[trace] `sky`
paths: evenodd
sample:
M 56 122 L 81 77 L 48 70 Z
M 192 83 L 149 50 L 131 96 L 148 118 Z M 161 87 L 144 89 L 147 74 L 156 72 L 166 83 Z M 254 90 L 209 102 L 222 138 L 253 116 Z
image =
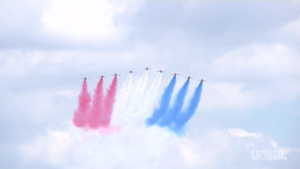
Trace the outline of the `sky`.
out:
M 300 122 L 300 1 L 294 1 L 175 1 L 131 0 L 127 1 L 109 0 L 0 0 L 0 160 L 0 168 L 11 169 L 24 168 L 103 169 L 132 168 L 151 169 L 155 168 L 194 169 L 203 168 L 214 169 L 229 168 L 264 169 L 299 168 L 300 148 Z M 107 76 L 104 80 L 104 89 L 108 88 L 114 73 L 118 73 L 117 92 L 121 90 L 128 75 L 127 71 L 132 70 L 136 72 L 132 76 L 132 89 L 136 87 L 144 72 L 144 67 L 150 67 L 145 91 L 152 85 L 160 69 L 165 70 L 161 76 L 161 82 L 157 92 L 153 98 L 153 106 L 147 108 L 147 112 L 153 111 L 158 105 L 161 94 L 172 78 L 172 73 L 179 73 L 174 91 L 178 91 L 185 81 L 185 76 L 192 76 L 184 106 L 185 108 L 201 78 L 206 79 L 203 85 L 200 103 L 195 114 L 187 124 L 185 130 L 185 135 L 179 136 L 167 129 L 156 126 L 147 127 L 139 112 L 123 114 L 116 106 L 112 116 L 112 125 L 121 126 L 121 131 L 105 135 L 75 127 L 72 123 L 72 118 L 77 106 L 83 76 L 88 78 L 88 90 L 92 95 L 101 74 Z M 251 155 L 253 150 L 282 150 L 287 160 L 254 160 Z

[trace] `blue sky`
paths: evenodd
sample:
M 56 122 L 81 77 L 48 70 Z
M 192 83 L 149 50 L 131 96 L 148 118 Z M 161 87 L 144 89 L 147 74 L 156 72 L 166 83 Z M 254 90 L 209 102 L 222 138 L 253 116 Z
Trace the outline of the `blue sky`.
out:
M 41 1 L 13 0 L 0 0 L 0 7 L 0 135 L 0 168 L 14 169 L 19 168 L 170 168 L 295 168 L 299 165 L 300 149 L 299 136 L 300 120 L 300 5 L 299 1 L 154 1 L 58 0 Z M 119 73 L 118 90 L 122 87 L 128 70 L 134 70 L 133 84 L 137 84 L 143 73 L 143 68 L 148 66 L 153 69 L 149 72 L 148 88 L 158 73 L 154 70 L 165 70 L 158 93 L 155 98 L 158 102 L 159 96 L 171 78 L 170 74 L 176 72 L 182 75 L 178 77 L 175 92 L 179 89 L 189 75 L 196 78 L 191 80 L 187 98 L 191 96 L 198 83 L 195 79 L 208 79 L 204 85 L 200 104 L 195 115 L 188 123 L 186 136 L 179 138 L 167 130 L 156 127 L 146 128 L 138 116 L 130 115 L 130 121 L 125 122 L 121 120 L 122 114 L 114 113 L 114 124 L 122 123 L 126 129 L 119 133 L 104 137 L 91 133 L 86 134 L 72 125 L 71 119 L 77 106 L 77 100 L 83 77 L 91 78 L 88 83 L 90 93 L 92 93 L 100 76 Z M 259 161 L 251 160 L 251 150 L 261 150 L 278 149 L 286 151 L 287 160 Z M 112 78 L 108 77 L 103 83 L 106 88 Z M 84 137 L 90 138 L 87 142 Z

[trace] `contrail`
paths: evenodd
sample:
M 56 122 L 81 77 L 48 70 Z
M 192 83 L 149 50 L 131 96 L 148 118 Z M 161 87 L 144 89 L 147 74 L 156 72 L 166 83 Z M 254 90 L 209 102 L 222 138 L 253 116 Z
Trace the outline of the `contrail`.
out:
M 93 129 L 97 129 L 100 125 L 100 117 L 102 112 L 103 102 L 102 90 L 104 89 L 102 88 L 103 82 L 103 77 L 101 77 L 94 92 L 95 92 L 93 96 L 92 105 L 90 111 L 88 120 L 88 124 L 89 128 Z
M 177 94 L 172 108 L 170 108 L 164 116 L 158 121 L 158 125 L 162 127 L 164 127 L 170 124 L 176 117 L 181 110 L 183 106 L 185 97 L 186 96 L 189 84 L 189 80 L 188 78 Z
M 175 118 L 174 123 L 171 123 L 170 127 L 174 129 L 179 129 L 183 127 L 194 114 L 195 113 L 197 108 L 200 101 L 201 96 L 202 88 L 203 81 L 202 80 L 195 90 L 193 95 L 185 112 L 178 114 L 179 115 Z
M 86 125 L 89 111 L 90 104 L 91 98 L 89 93 L 88 92 L 87 83 L 85 78 L 83 82 L 81 92 L 78 99 L 78 107 L 76 111 L 75 110 L 73 118 L 72 120 L 73 122 L 76 127 L 84 127 Z
M 117 80 L 117 76 L 114 76 L 112 82 L 107 90 L 106 95 L 104 99 L 103 112 L 101 115 L 100 126 L 108 126 L 110 124 L 112 112 L 113 112 L 113 106 L 115 99 L 116 90 Z
M 157 109 L 155 109 L 151 117 L 150 117 L 146 120 L 146 124 L 148 125 L 152 125 L 156 123 L 165 113 L 167 110 L 168 109 L 171 98 L 176 82 L 176 76 L 174 75 L 167 87 L 165 89 L 160 101 L 159 106 Z

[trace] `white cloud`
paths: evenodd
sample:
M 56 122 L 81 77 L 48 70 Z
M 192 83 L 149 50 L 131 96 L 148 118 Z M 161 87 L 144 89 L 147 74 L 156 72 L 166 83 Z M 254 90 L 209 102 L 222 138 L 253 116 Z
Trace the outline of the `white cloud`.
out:
M 112 69 L 116 65 L 116 61 L 121 62 L 125 64 L 131 64 L 135 61 L 126 59 L 132 55 L 132 53 L 104 52 L 98 51 L 76 50 L 47 51 L 39 50 L 2 50 L 0 53 L 0 75 L 7 76 L 20 76 L 24 77 L 38 75 L 57 75 L 68 76 L 68 73 L 72 72 L 73 75 L 75 71 L 76 72 L 99 72 Z M 117 71 L 118 68 L 122 68 L 122 64 L 112 71 Z
M 236 137 L 247 137 L 258 138 L 262 138 L 263 135 L 260 133 L 252 133 L 245 131 L 247 130 L 236 128 L 230 128 L 232 129 L 228 129 L 228 133 L 229 132 L 231 136 Z M 273 145 L 274 145 L 274 141 L 270 143 L 272 144 Z
M 282 31 L 286 32 L 287 34 L 291 34 L 296 36 L 300 38 L 300 15 L 297 19 L 297 20 L 292 21 L 287 24 L 284 26 Z
M 202 95 L 201 102 L 201 109 L 208 111 L 215 110 L 227 110 L 236 112 L 237 111 L 249 109 L 249 107 L 253 106 L 253 104 L 254 98 L 252 93 L 248 91 L 244 91 L 243 89 L 243 85 L 241 83 L 237 83 L 215 82 L 204 82 Z
M 22 153 L 24 158 L 23 159 L 26 163 L 34 161 L 44 160 L 49 163 L 53 165 L 58 165 L 58 166 L 69 162 L 70 160 L 69 152 L 71 147 L 73 146 L 74 142 L 67 131 L 48 131 L 47 135 L 43 137 L 44 136 L 38 136 L 28 144 L 24 144 L 20 146 L 20 150 Z
M 180 154 L 183 159 L 182 160 L 190 167 L 197 168 L 201 167 L 202 168 L 211 168 L 216 164 L 214 164 L 218 158 L 218 156 L 224 152 L 228 151 L 230 148 L 230 142 L 232 141 L 230 137 L 226 131 L 216 129 L 212 129 L 208 132 L 204 134 L 206 135 L 196 137 L 190 135 L 185 138 L 182 139 L 180 145 L 181 154 Z
M 0 57 L 1 63 L 0 74 L 4 76 L 21 76 L 36 75 L 43 72 L 48 71 L 48 73 L 56 70 L 57 66 L 63 62 L 65 63 L 66 62 L 71 60 L 69 59 L 74 58 L 71 56 L 66 54 L 62 54 L 65 52 L 57 52 L 55 53 L 43 51 L 25 50 L 3 50 L 1 51 L 0 52 Z
M 226 166 L 236 168 L 244 164 L 239 162 L 251 161 L 251 150 L 260 148 L 271 149 L 277 143 L 266 138 L 260 133 L 250 133 L 243 129 L 235 128 L 226 130 L 212 129 L 200 136 L 188 134 L 183 137 L 178 137 L 166 130 L 157 127 L 147 128 L 140 126 L 136 126 L 133 124 L 126 124 L 129 126 L 124 126 L 120 133 L 114 133 L 110 135 L 102 136 L 95 132 L 84 132 L 72 127 L 63 131 L 49 130 L 46 136 L 38 136 L 31 141 L 20 146 L 20 150 L 23 154 L 23 158 L 27 164 L 33 163 L 37 160 L 41 160 L 53 166 L 66 166 L 72 168 L 97 168 L 133 168 L 137 167 L 142 168 L 215 168 L 218 166 L 218 161 L 226 161 Z M 256 141 L 257 139 L 266 141 Z M 252 143 L 252 147 L 247 146 Z M 293 148 L 286 148 L 285 149 L 290 150 Z
M 118 3 L 123 5 L 117 5 L 105 0 L 62 0 L 51 0 L 51 8 L 45 12 L 43 17 L 43 21 L 46 26 L 46 28 L 56 32 L 63 36 L 67 36 L 68 38 L 81 39 L 93 39 L 98 38 L 107 40 L 111 40 L 112 38 L 121 33 L 119 28 L 115 26 L 114 19 L 115 15 L 119 15 L 123 13 L 126 7 L 125 7 L 124 3 Z
M 2 111 L 7 112 L 12 112 L 8 114 L 9 118 L 7 119 L 11 119 L 18 115 L 20 121 L 24 122 L 26 124 L 33 123 L 37 125 L 42 125 L 47 124 L 50 122 L 69 119 L 76 107 L 75 102 L 76 104 L 77 93 L 76 89 L 72 88 L 59 88 L 49 89 L 46 91 L 42 89 L 38 90 L 24 87 L 26 88 L 20 90 L 19 88 L 20 92 L 16 92 L 12 91 L 3 93 L 3 97 L 6 99 L 2 102 L 7 106 L 2 107 Z
M 300 63 L 300 59 L 299 54 L 295 53 L 291 48 L 283 44 L 278 43 L 276 44 L 256 44 L 249 46 L 237 48 L 213 60 L 211 65 L 213 73 L 216 76 L 226 78 L 232 78 L 247 79 L 251 78 L 253 80 L 284 78 L 284 76 L 291 76 L 295 75 L 299 76 L 300 68 L 298 63 Z
M 204 82 L 201 106 L 205 111 L 210 111 L 223 110 L 237 112 L 245 111 L 250 111 L 254 109 L 268 104 L 274 102 L 291 100 L 300 95 L 299 83 L 300 71 L 300 56 L 295 49 L 280 43 L 273 44 L 255 44 L 248 46 L 237 48 L 225 53 L 224 54 L 205 63 L 203 63 L 199 66 L 198 62 L 194 63 L 192 67 L 192 71 L 197 72 L 203 72 L 204 79 L 209 81 Z

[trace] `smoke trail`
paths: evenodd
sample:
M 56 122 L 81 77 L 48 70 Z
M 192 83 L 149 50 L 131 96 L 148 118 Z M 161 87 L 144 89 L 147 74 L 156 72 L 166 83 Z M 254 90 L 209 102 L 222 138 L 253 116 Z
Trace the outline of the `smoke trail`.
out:
M 76 111 L 74 111 L 74 115 L 72 120 L 75 126 L 78 127 L 84 127 L 86 125 L 88 116 L 90 103 L 91 99 L 90 94 L 88 92 L 87 84 L 86 79 L 85 79 L 82 85 L 81 93 L 80 94 L 78 100 L 78 107 Z
M 97 129 L 100 125 L 100 118 L 102 111 L 102 99 L 103 101 L 102 91 L 103 77 L 101 77 L 99 81 L 95 90 L 94 96 L 93 97 L 92 106 L 90 110 L 90 113 L 88 119 L 88 124 L 91 129 Z
M 106 95 L 104 99 L 103 112 L 101 115 L 100 124 L 102 126 L 108 126 L 110 124 L 112 112 L 113 112 L 113 105 L 115 98 L 116 90 L 117 80 L 117 76 L 114 76 L 112 82 L 107 90 Z
M 183 106 L 185 97 L 186 96 L 189 84 L 189 80 L 188 78 L 177 94 L 172 108 L 170 108 L 164 116 L 159 120 L 158 125 L 162 127 L 169 125 L 176 117 L 181 110 Z
M 148 72 L 149 71 L 145 70 L 142 77 L 139 82 L 134 93 L 131 98 L 129 107 L 127 113 L 130 113 L 132 115 L 136 115 L 135 113 L 140 107 L 141 102 L 142 104 L 144 92 L 146 87 L 146 85 L 148 78 Z
M 174 129 L 179 129 L 183 127 L 194 114 L 197 108 L 201 97 L 202 87 L 203 82 L 202 80 L 195 90 L 193 95 L 187 108 L 185 111 L 185 112 L 178 114 L 178 115 L 174 121 L 174 123 L 171 123 L 170 127 Z
M 139 82 L 138 86 L 140 94 L 141 93 L 143 93 L 146 87 L 146 85 L 148 78 L 148 70 L 145 70 L 143 74 L 142 78 Z
M 161 81 L 161 73 L 158 73 L 158 74 L 155 80 L 151 86 L 149 91 L 148 94 L 148 95 L 152 95 L 153 97 L 154 93 L 155 95 L 157 91 Z
M 160 118 L 161 117 L 165 114 L 166 110 L 168 109 L 171 98 L 176 82 L 176 77 L 174 74 L 174 76 L 168 85 L 165 89 L 160 101 L 159 106 L 159 108 L 155 109 L 151 117 L 150 117 L 146 120 L 146 124 L 148 125 L 152 125 L 156 123 Z
M 135 97 L 134 101 L 135 99 L 135 103 L 136 105 L 138 101 L 139 102 L 143 99 L 141 98 L 144 93 L 146 86 L 148 78 L 148 70 L 145 70 L 142 77 L 139 82 L 136 89 Z M 132 106 L 136 107 L 138 106 L 134 105 Z
M 115 108 L 114 112 L 112 116 L 113 116 L 114 122 L 121 123 L 127 117 L 125 113 L 128 103 L 127 103 L 129 98 L 129 94 L 131 90 L 132 79 L 132 75 L 133 74 L 129 73 L 126 80 L 123 84 L 121 90 L 120 88 L 120 92 L 117 95 L 116 99 Z
M 125 88 L 123 94 L 124 92 L 123 96 L 124 94 L 124 102 L 122 102 L 126 105 L 124 107 L 128 104 L 129 96 L 130 90 L 131 92 L 132 82 L 132 75 L 131 72 L 128 76 L 127 81 L 126 79 L 127 83 L 125 83 Z
M 130 73 L 127 78 L 123 85 L 121 90 L 120 91 L 118 99 L 120 100 L 117 100 L 120 105 L 121 103 L 120 108 L 123 112 L 125 108 L 125 106 L 127 103 L 129 97 L 129 93 L 131 89 L 132 79 L 132 74 Z
M 160 84 L 161 80 L 161 73 L 158 73 L 158 74 L 153 83 L 148 91 L 145 99 L 144 100 L 144 101 L 142 105 L 142 113 L 140 113 L 144 116 L 147 115 L 149 114 L 144 114 L 149 112 L 146 112 L 149 108 L 153 106 L 154 98 L 156 94 Z M 146 117 L 142 117 L 144 118 Z
M 128 92 L 131 90 L 132 80 L 132 74 L 130 73 L 127 78 L 126 80 L 125 87 L 125 91 L 128 96 Z

